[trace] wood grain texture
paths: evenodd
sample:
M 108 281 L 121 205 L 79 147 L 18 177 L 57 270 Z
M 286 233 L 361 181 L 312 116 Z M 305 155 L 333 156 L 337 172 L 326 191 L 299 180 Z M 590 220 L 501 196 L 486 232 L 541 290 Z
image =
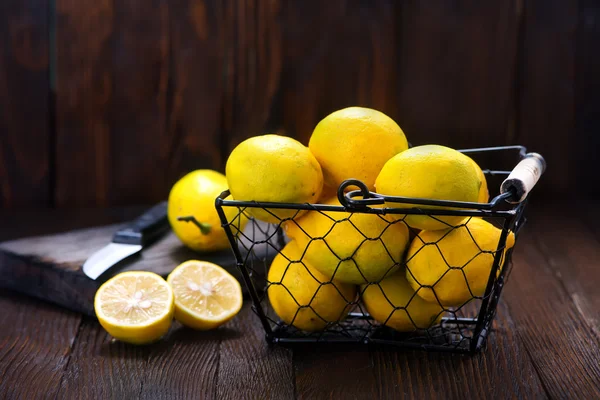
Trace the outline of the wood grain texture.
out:
M 376 108 L 393 116 L 397 115 L 394 84 L 396 76 L 396 50 L 400 44 L 396 31 L 396 10 L 400 3 L 389 0 L 381 0 L 366 2 L 354 2 L 343 0 L 323 2 L 311 0 L 302 2 L 285 1 L 282 10 L 282 24 L 283 33 L 281 82 L 272 106 L 271 116 L 268 125 L 279 128 L 306 144 L 316 124 L 324 117 L 337 109 L 356 105 Z
M 510 314 L 515 323 L 516 333 L 522 342 L 531 359 L 544 387 L 551 398 L 598 398 L 600 394 L 600 367 L 598 363 L 600 356 L 600 341 L 584 319 L 567 291 L 561 277 L 556 274 L 547 255 L 540 252 L 535 238 L 548 233 L 529 228 L 524 229 L 515 248 L 513 270 L 503 294 L 504 300 L 508 305 Z
M 169 334 L 161 343 L 153 347 L 149 356 L 141 391 L 139 397 L 143 399 L 198 399 L 217 399 L 215 395 L 220 363 L 219 358 L 220 343 L 238 335 L 240 333 L 230 328 L 229 324 L 212 331 L 205 332 L 197 331 L 183 327 L 175 322 Z
M 558 206 L 539 206 L 532 214 L 532 228 L 538 233 L 535 237 L 538 248 L 547 260 L 547 267 L 559 277 L 572 302 L 583 319 L 600 340 L 600 293 L 597 288 L 600 281 L 600 244 L 592 229 L 588 228 L 578 216 L 579 212 L 574 210 L 566 210 L 554 219 L 543 218 Z
M 58 393 L 61 379 L 69 358 L 80 324 L 81 316 L 44 303 L 5 291 L 0 296 L 0 324 L 2 328 L 0 332 L 0 397 L 14 399 L 54 398 Z
M 118 143 L 110 143 L 110 109 L 115 87 L 113 64 L 113 51 L 111 41 L 115 18 L 112 0 L 89 1 L 69 0 L 56 0 L 57 18 L 56 47 L 57 61 L 56 72 L 57 76 L 56 101 L 56 202 L 58 206 L 105 205 L 109 204 L 110 176 L 113 166 L 109 157 L 113 146 L 118 147 Z
M 221 343 L 219 354 L 219 367 L 216 391 L 216 398 L 221 399 L 285 399 L 294 398 L 294 377 L 291 350 L 281 347 L 269 347 L 264 338 L 264 331 L 257 317 L 251 309 L 250 303 L 246 303 L 238 316 L 227 325 L 236 334 Z
M 111 398 L 130 399 L 139 398 L 147 368 L 149 355 L 152 350 L 151 346 L 136 346 L 113 340 L 100 326 L 98 322 L 86 317 L 81 324 L 80 330 L 61 383 L 57 398 Z
M 50 194 L 49 147 L 51 143 L 49 121 L 49 70 L 48 0 L 7 0 L 0 3 L 0 208 L 31 206 L 48 206 L 50 202 Z
M 133 204 L 144 202 L 155 202 L 167 199 L 170 187 L 166 180 L 166 168 L 169 149 L 169 142 L 166 136 L 168 89 L 170 68 L 169 55 L 169 2 L 165 0 L 125 0 L 114 2 L 113 28 L 111 34 L 111 65 L 113 91 L 110 102 L 109 117 L 109 153 L 104 155 L 109 177 L 107 202 L 112 205 Z
M 304 346 L 295 346 L 294 351 L 294 367 L 297 397 L 301 399 L 312 399 L 335 398 L 345 399 L 378 398 L 378 384 L 374 371 L 376 366 L 370 358 L 368 349 L 363 346 L 353 348 L 345 346 L 341 347 L 324 345 L 320 346 L 308 345 Z
M 597 197 L 600 193 L 600 176 L 596 173 L 597 167 L 595 149 L 600 148 L 600 137 L 597 133 L 600 129 L 600 70 L 600 54 L 597 50 L 600 43 L 600 5 L 597 1 L 589 0 L 579 0 L 576 53 L 575 92 L 575 140 L 573 152 L 577 154 L 577 162 L 573 166 L 576 176 L 570 178 L 576 180 L 577 188 L 588 195 Z
M 545 178 L 540 183 L 541 190 L 565 193 L 572 184 L 571 180 L 575 176 L 578 149 L 572 144 L 575 131 L 575 62 L 576 34 L 578 19 L 578 0 L 560 1 L 533 0 L 525 2 L 525 21 L 523 33 L 523 58 L 520 65 L 521 71 L 518 106 L 519 129 L 516 141 L 545 156 L 549 167 Z
M 403 2 L 398 20 L 400 39 L 398 61 L 398 102 L 392 114 L 406 133 L 409 140 L 414 144 L 441 144 L 456 148 L 495 146 L 514 143 L 514 138 L 507 135 L 512 104 L 520 15 L 517 1 L 501 2 L 481 2 L 465 0 L 459 1 Z
M 223 157 L 221 153 L 222 101 L 224 95 L 225 53 L 228 49 L 225 44 L 225 8 L 222 1 L 186 0 L 169 1 L 169 24 L 170 28 L 169 59 L 170 64 L 167 112 L 166 147 L 167 151 L 165 167 L 167 183 L 171 185 L 185 173 L 195 169 L 204 168 L 222 169 Z
M 258 0 L 230 0 L 222 2 L 224 14 L 225 54 L 224 64 L 225 70 L 222 105 L 223 118 L 222 133 L 225 137 L 223 141 L 223 154 L 224 160 L 235 146 L 246 138 L 266 133 L 264 130 L 280 80 L 282 64 L 282 49 L 284 45 L 282 35 L 287 26 L 280 16 L 283 1 L 279 0 L 262 1 Z
M 446 354 L 378 350 L 371 353 L 373 368 L 377 383 L 378 392 L 376 397 L 400 399 L 409 398 L 446 398 L 450 399 L 469 398 L 534 398 L 539 399 L 548 397 L 523 345 L 515 333 L 516 327 L 503 303 L 501 303 L 487 347 L 479 356 L 465 356 Z

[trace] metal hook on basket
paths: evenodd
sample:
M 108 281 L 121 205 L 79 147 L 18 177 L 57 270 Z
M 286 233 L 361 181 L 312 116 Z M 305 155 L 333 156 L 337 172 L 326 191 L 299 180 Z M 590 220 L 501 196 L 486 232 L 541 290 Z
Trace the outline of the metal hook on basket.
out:
M 353 179 L 349 179 L 342 182 L 338 188 L 337 194 L 340 204 L 348 208 L 363 208 L 368 205 L 379 204 L 384 204 L 384 199 L 369 191 L 368 187 L 360 180 Z M 345 193 L 345 189 L 351 186 L 355 186 L 360 189 Z M 358 195 L 362 195 L 362 199 L 354 199 L 352 198 Z

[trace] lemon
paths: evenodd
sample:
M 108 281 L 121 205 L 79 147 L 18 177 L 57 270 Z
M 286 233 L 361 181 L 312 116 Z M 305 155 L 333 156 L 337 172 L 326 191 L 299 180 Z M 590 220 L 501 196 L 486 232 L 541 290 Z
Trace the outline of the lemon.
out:
M 480 167 L 474 160 L 469 157 L 469 158 L 473 164 L 476 169 L 477 174 L 481 182 L 481 184 L 478 196 L 477 202 L 482 203 L 487 203 L 489 200 L 489 194 L 487 182 L 485 175 Z
M 460 152 L 447 147 L 436 145 L 425 145 L 411 148 L 391 158 L 384 166 L 376 180 L 376 189 L 378 193 L 392 196 L 473 202 L 477 201 L 482 183 L 472 160 Z M 418 215 L 414 214 L 405 216 L 405 220 L 412 228 L 429 230 L 442 229 L 458 224 L 465 216 L 438 216 Z M 390 203 L 391 207 L 416 207 L 424 209 L 434 209 L 439 207 L 422 205 L 416 206 L 406 204 Z
M 405 277 L 403 271 L 400 272 L 383 280 L 378 284 L 363 285 L 362 290 L 362 300 L 367 310 L 372 317 L 379 322 L 396 330 L 405 332 L 420 329 L 427 329 L 440 321 L 443 315 L 443 310 L 439 304 L 427 302 L 415 294 L 415 290 L 410 286 Z
M 241 287 L 238 281 L 222 267 L 209 262 L 193 260 L 189 260 L 181 264 L 172 271 L 167 278 L 167 282 L 172 286 L 175 297 L 175 319 L 184 325 L 199 330 L 207 330 L 216 328 L 233 318 L 240 310 L 243 304 L 243 299 Z
M 290 241 L 273 260 L 268 273 L 268 279 L 269 285 L 267 291 L 269 300 L 274 311 L 284 322 L 299 329 L 307 331 L 316 331 L 321 330 L 331 323 L 344 319 L 356 297 L 356 287 L 336 281 L 332 281 L 302 259 L 302 252 L 295 241 Z
M 294 139 L 278 135 L 270 134 L 250 138 L 241 143 L 231 152 L 226 165 L 226 175 L 232 197 L 236 200 L 266 202 L 307 203 L 313 203 L 319 198 L 323 184 L 323 177 L 321 167 L 309 149 Z M 274 209 L 248 208 L 247 211 L 256 218 L 268 222 L 277 223 L 280 219 L 288 218 L 300 213 L 300 211 L 291 209 Z
M 298 246 L 305 252 L 305 260 L 329 279 L 334 278 L 342 282 L 360 284 L 379 281 L 387 275 L 393 274 L 398 268 L 408 244 L 409 234 L 407 226 L 401 221 L 390 222 L 383 217 L 375 214 L 361 213 L 310 211 L 301 217 L 292 221 L 287 221 L 284 227 L 287 235 L 298 242 Z M 340 205 L 336 197 L 323 202 L 328 205 Z
M 224 174 L 211 170 L 197 170 L 187 174 L 175 183 L 170 192 L 168 200 L 168 219 L 175 234 L 186 246 L 194 250 L 204 252 L 222 250 L 229 247 L 229 242 L 215 207 L 215 199 L 222 192 L 227 189 L 227 180 Z M 248 220 L 246 216 L 239 213 L 238 208 L 228 207 L 222 207 L 228 221 L 232 224 L 234 233 L 242 231 Z M 179 220 L 178 217 L 193 216 L 198 224 Z
M 336 189 L 344 180 L 352 178 L 360 180 L 373 190 L 376 178 L 384 164 L 392 157 L 408 148 L 408 143 L 404 133 L 397 123 L 385 114 L 373 109 L 361 107 L 350 107 L 333 112 L 320 121 L 315 128 L 309 140 L 309 147 L 321 165 L 326 185 Z
M 94 307 L 96 315 L 102 327 L 113 337 L 122 341 L 134 344 L 144 344 L 155 342 L 167 333 L 171 324 L 174 312 L 174 296 L 171 288 L 164 279 L 155 273 L 142 271 L 131 271 L 118 274 L 103 284 L 96 293 L 94 301 Z
M 438 301 L 445 306 L 459 306 L 476 296 L 483 296 L 487 285 L 501 233 L 500 229 L 480 218 L 470 218 L 463 221 L 463 225 L 445 230 L 427 231 L 421 231 L 418 237 L 413 240 L 408 250 L 406 277 L 413 288 L 418 291 L 418 295 L 427 301 L 434 302 Z M 503 258 L 507 250 L 514 246 L 515 240 L 512 231 L 507 238 Z M 433 288 L 427 288 L 422 286 L 433 286 Z

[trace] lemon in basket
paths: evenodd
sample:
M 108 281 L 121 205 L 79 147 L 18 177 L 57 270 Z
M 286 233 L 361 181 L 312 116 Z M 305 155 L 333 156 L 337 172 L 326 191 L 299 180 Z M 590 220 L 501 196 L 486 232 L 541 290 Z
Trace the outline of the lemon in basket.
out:
M 388 221 L 385 217 L 375 214 L 326 211 L 310 211 L 303 216 L 292 221 L 286 221 L 284 228 L 287 235 L 298 242 L 298 246 L 305 252 L 304 258 L 327 278 L 333 278 L 342 282 L 357 284 L 379 281 L 397 270 L 408 244 L 409 234 L 407 226 L 401 221 Z M 327 205 L 341 205 L 336 197 L 323 202 Z
M 360 180 L 373 190 L 376 177 L 385 163 L 392 157 L 408 148 L 408 143 L 404 133 L 395 121 L 383 113 L 373 109 L 361 107 L 349 107 L 331 113 L 319 122 L 315 128 L 310 138 L 309 147 L 322 166 L 326 185 L 335 191 L 344 180 L 352 178 Z
M 478 198 L 477 202 L 482 203 L 487 203 L 489 200 L 489 194 L 487 182 L 485 175 L 480 167 L 474 160 L 469 157 L 467 158 L 469 158 L 476 169 L 477 174 L 481 182 Z
M 207 330 L 216 328 L 232 319 L 240 310 L 243 304 L 242 290 L 238 281 L 223 268 L 210 262 L 191 260 L 181 264 L 172 271 L 166 281 L 172 286 L 175 298 L 175 319 L 187 327 L 200 330 Z
M 155 273 L 142 271 L 131 271 L 118 274 L 103 284 L 96 293 L 94 301 L 94 309 L 101 326 L 113 337 L 122 341 L 134 344 L 145 344 L 155 342 L 167 333 L 172 322 L 174 311 L 174 297 L 172 289 L 164 279 Z
M 176 236 L 188 247 L 194 250 L 204 252 L 221 250 L 229 247 L 229 242 L 215 207 L 215 198 L 222 192 L 227 189 L 227 180 L 224 174 L 211 170 L 197 170 L 187 174 L 175 183 L 170 192 L 168 200 L 168 220 Z M 237 208 L 231 207 L 224 207 L 223 209 L 228 221 L 233 227 L 234 234 L 244 229 L 248 219 L 244 214 L 240 214 Z M 178 217 L 193 216 L 199 225 L 189 222 L 178 220 Z
M 427 302 L 417 295 L 415 291 L 407 281 L 403 270 L 377 283 L 363 286 L 361 298 L 369 314 L 377 321 L 398 331 L 406 332 L 418 329 L 427 329 L 439 322 L 443 315 L 443 309 L 439 304 Z
M 245 201 L 299 203 L 314 203 L 320 196 L 323 185 L 323 177 L 321 167 L 309 149 L 292 138 L 271 134 L 249 138 L 241 143 L 231 152 L 226 165 L 226 177 L 232 197 L 236 200 Z M 301 212 L 291 209 L 276 209 L 248 208 L 247 212 L 256 218 L 268 222 L 276 223 L 281 219 L 291 217 Z
M 475 296 L 483 296 L 487 285 L 501 233 L 500 229 L 480 218 L 470 218 L 463 221 L 463 225 L 445 230 L 423 231 L 412 241 L 407 254 L 407 263 L 406 278 L 413 288 L 418 291 L 418 295 L 428 302 L 438 302 L 445 306 L 460 306 Z M 502 263 L 504 260 L 506 251 L 514 246 L 515 240 L 514 233 L 510 232 L 507 238 Z M 433 286 L 428 288 L 421 286 Z
M 356 287 L 336 281 L 332 281 L 302 259 L 302 251 L 295 241 L 290 241 L 273 260 L 268 273 L 268 279 L 269 285 L 267 291 L 269 300 L 274 311 L 284 322 L 299 329 L 307 331 L 316 331 L 324 329 L 328 324 L 344 319 L 350 310 L 350 303 L 356 300 Z
M 393 157 L 385 164 L 377 178 L 375 184 L 377 192 L 384 195 L 405 197 L 468 202 L 477 202 L 482 182 L 473 161 L 462 153 L 448 147 L 436 145 L 425 145 L 411 148 Z M 465 217 L 461 216 L 435 216 L 411 214 L 406 216 L 405 221 L 413 228 L 430 230 L 443 229 L 458 223 Z M 417 207 L 423 209 L 440 209 L 440 207 L 433 206 L 390 203 L 390 207 Z

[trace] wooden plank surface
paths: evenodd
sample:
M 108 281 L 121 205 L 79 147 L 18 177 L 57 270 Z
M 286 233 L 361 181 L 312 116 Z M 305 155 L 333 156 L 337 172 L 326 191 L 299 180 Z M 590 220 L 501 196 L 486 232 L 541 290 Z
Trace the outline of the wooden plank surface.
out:
M 548 232 L 535 229 L 525 229 L 515 250 L 515 265 L 503 295 L 516 326 L 516 333 L 523 343 L 550 398 L 598 398 L 600 394 L 600 338 L 596 336 L 565 289 L 564 278 L 552 269 L 552 254 L 546 254 L 540 251 L 536 242 L 536 238 L 547 236 Z M 597 269 L 587 280 L 596 282 L 600 281 Z M 552 228 L 560 232 L 560 225 L 566 221 L 557 215 L 557 225 Z M 571 268 L 577 268 L 577 260 L 571 260 Z
M 110 64 L 113 77 L 109 114 L 109 152 L 104 154 L 107 171 L 109 175 L 107 203 L 112 205 L 135 204 L 146 202 L 156 202 L 167 199 L 170 187 L 166 180 L 166 167 L 168 160 L 169 142 L 166 136 L 168 89 L 170 69 L 169 50 L 170 39 L 169 30 L 169 2 L 165 0 L 121 0 L 113 3 L 113 28 L 111 34 L 111 53 Z
M 112 0 L 85 1 L 73 0 L 56 0 L 56 54 L 57 58 L 56 73 L 56 153 L 55 201 L 58 206 L 84 206 L 107 205 L 109 201 L 110 175 L 113 168 L 110 157 L 112 147 L 119 144 L 110 142 L 110 113 L 115 87 L 113 64 L 113 50 L 111 42 L 115 18 Z
M 376 375 L 379 398 L 444 398 L 452 399 L 469 398 L 507 398 L 547 398 L 544 388 L 528 356 L 525 348 L 515 333 L 516 326 L 502 302 L 494 329 L 490 337 L 487 349 L 479 356 L 474 357 L 431 353 L 425 355 L 419 352 L 402 352 L 376 351 L 371 354 Z
M 257 0 L 230 0 L 221 2 L 223 15 L 222 26 L 224 38 L 224 77 L 222 107 L 222 147 L 224 163 L 229 153 L 238 143 L 247 138 L 265 133 L 265 125 L 272 107 L 276 100 L 274 96 L 279 85 L 282 65 L 282 52 L 287 44 L 283 42 L 283 32 L 287 27 L 287 22 L 281 15 L 284 1 L 280 0 L 263 1 Z
M 519 1 L 491 2 L 461 1 L 401 2 L 398 24 L 400 42 L 397 66 L 397 82 L 398 100 L 393 115 L 405 130 L 410 141 L 415 144 L 441 144 L 456 148 L 495 146 L 507 144 L 515 144 L 509 128 L 510 117 L 512 113 L 513 89 L 518 41 L 518 28 L 522 18 Z
M 514 398 L 597 398 L 600 394 L 600 339 L 593 327 L 596 298 L 594 282 L 600 282 L 599 269 L 595 268 L 598 238 L 584 221 L 594 226 L 600 214 L 588 213 L 582 205 L 569 214 L 558 213 L 559 206 L 532 208 L 530 219 L 518 241 L 514 256 L 514 266 L 503 295 L 496 325 L 485 353 L 473 357 L 375 348 L 369 349 L 317 348 L 310 346 L 288 348 L 267 346 L 258 320 L 247 304 L 239 316 L 219 330 L 207 333 L 190 331 L 175 324 L 167 337 L 153 346 L 136 347 L 112 341 L 96 321 L 16 295 L 0 293 L 0 322 L 5 327 L 0 334 L 0 390 L 12 397 L 35 397 L 39 395 L 87 397 L 164 398 L 176 393 L 178 397 L 235 398 L 255 394 L 262 398 L 316 398 L 333 397 L 356 398 Z M 61 215 L 54 227 L 74 224 Z M 585 203 L 588 209 L 597 210 L 598 201 Z M 38 233 L 41 228 L 31 223 L 31 233 Z M 87 220 L 79 211 L 78 223 Z M 5 224 L 1 234 L 7 237 Z
M 24 296 L 2 291 L 0 295 L 0 324 L 2 328 L 0 332 L 0 396 L 4 398 L 19 399 L 54 398 L 58 393 L 62 376 L 71 356 L 71 350 L 77 336 L 81 316 Z
M 575 74 L 576 34 L 578 19 L 578 0 L 534 0 L 524 2 L 524 22 L 522 42 L 522 60 L 520 60 L 520 77 L 518 91 L 518 130 L 516 140 L 520 143 L 541 154 L 546 158 L 549 167 L 547 176 L 540 183 L 540 191 L 566 193 L 572 186 L 579 149 L 574 146 L 575 124 Z
M 8 0 L 0 2 L 0 209 L 16 206 L 48 206 L 50 202 L 50 161 L 51 155 L 50 146 L 52 142 L 49 115 L 49 57 L 48 0 Z
M 577 162 L 574 166 L 576 177 L 571 176 L 572 184 L 574 179 L 579 190 L 588 195 L 597 197 L 600 193 L 600 175 L 596 173 L 597 169 L 597 163 L 594 151 L 600 147 L 600 100 L 600 54 L 597 50 L 600 42 L 600 4 L 593 0 L 580 0 L 579 4 L 577 29 L 575 87 L 575 130 L 574 151 L 577 155 Z
M 224 88 L 224 75 L 227 71 L 225 65 L 225 45 L 224 6 L 222 1 L 202 0 L 176 0 L 169 2 L 169 29 L 170 33 L 169 54 L 170 63 L 167 112 L 167 128 L 165 134 L 166 163 L 161 166 L 166 172 L 166 183 L 172 185 L 183 174 L 194 169 L 205 168 L 222 169 L 223 164 L 221 128 L 222 124 L 222 103 Z
M 222 341 L 219 351 L 219 360 L 218 379 L 216 389 L 216 398 L 239 399 L 286 399 L 293 398 L 295 389 L 294 380 L 292 351 L 285 348 L 268 346 L 264 338 L 264 331 L 257 317 L 251 309 L 250 304 L 246 303 L 239 315 L 225 326 L 230 329 L 231 335 Z
M 178 265 L 188 260 L 200 259 L 220 265 L 241 281 L 242 277 L 236 266 L 236 260 L 230 249 L 206 253 L 195 252 L 184 246 L 170 230 L 150 246 L 108 270 L 96 280 L 89 279 L 83 272 L 82 268 L 85 261 L 93 254 L 107 245 L 116 231 L 123 227 L 123 223 L 82 229 L 44 236 L 29 237 L 0 243 L 0 274 L 3 278 L 0 282 L 0 288 L 13 290 L 39 298 L 81 313 L 93 316 L 93 299 L 96 291 L 103 282 L 121 272 L 129 270 L 144 270 L 153 272 L 165 277 Z M 270 260 L 273 255 L 266 244 L 258 244 L 253 247 L 254 255 Z M 257 232 L 254 241 L 266 240 L 266 236 Z M 252 224 L 248 224 L 246 234 L 252 237 Z

